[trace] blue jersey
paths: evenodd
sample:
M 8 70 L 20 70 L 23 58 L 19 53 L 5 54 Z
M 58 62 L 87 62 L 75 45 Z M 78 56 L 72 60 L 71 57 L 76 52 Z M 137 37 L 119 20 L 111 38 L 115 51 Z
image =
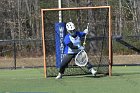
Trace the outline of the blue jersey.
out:
M 79 52 L 79 49 L 73 49 L 68 46 L 69 43 L 72 43 L 73 45 L 78 47 L 81 46 L 81 37 L 82 37 L 86 34 L 84 32 L 80 32 L 78 31 L 74 34 L 76 34 L 76 37 L 73 37 L 69 34 L 66 35 L 64 39 L 64 46 L 65 46 L 64 50 L 64 54 L 74 54 Z

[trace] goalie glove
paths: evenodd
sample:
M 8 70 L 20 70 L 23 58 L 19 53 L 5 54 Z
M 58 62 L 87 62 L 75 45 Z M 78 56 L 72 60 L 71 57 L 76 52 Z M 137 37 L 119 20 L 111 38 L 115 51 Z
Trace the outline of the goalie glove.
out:
M 86 34 L 88 34 L 89 30 L 88 32 L 88 29 L 85 29 L 83 32 Z

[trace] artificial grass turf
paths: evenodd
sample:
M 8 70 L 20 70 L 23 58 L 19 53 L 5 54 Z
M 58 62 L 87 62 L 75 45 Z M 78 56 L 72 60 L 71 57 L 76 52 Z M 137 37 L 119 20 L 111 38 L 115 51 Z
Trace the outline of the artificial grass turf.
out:
M 26 69 L 8 70 L 0 70 L 0 92 L 3 93 L 21 93 L 19 92 L 30 93 L 34 92 L 39 93 L 39 92 L 50 93 L 139 93 L 140 89 L 139 87 L 140 85 L 140 66 L 126 66 L 128 67 L 122 66 L 120 67 L 116 66 L 118 67 L 113 67 L 113 74 L 111 77 L 107 76 L 101 76 L 93 77 L 90 75 L 71 76 L 64 76 L 63 79 L 57 80 L 55 80 L 55 77 L 44 78 L 43 71 L 43 69 Z

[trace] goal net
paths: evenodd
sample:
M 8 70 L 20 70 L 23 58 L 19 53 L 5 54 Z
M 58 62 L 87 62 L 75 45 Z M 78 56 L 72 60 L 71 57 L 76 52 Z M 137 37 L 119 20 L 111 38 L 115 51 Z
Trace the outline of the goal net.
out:
M 94 68 L 96 69 L 98 73 L 107 74 L 109 73 L 109 65 L 111 58 L 111 36 L 110 15 L 109 6 L 105 6 L 103 7 L 81 7 L 75 8 L 47 9 L 43 9 L 41 10 L 42 16 L 42 32 L 43 42 L 44 62 L 44 68 L 45 76 L 55 76 L 58 74 L 58 70 L 64 54 L 63 53 L 63 39 L 65 35 L 67 32 L 65 28 L 65 22 L 66 23 L 71 21 L 75 24 L 76 28 L 76 30 L 81 31 L 82 31 L 87 27 L 87 23 L 89 23 L 89 33 L 87 36 L 85 51 L 86 51 L 89 58 L 89 62 L 93 64 Z M 90 72 L 85 68 L 87 67 L 79 67 L 75 65 L 74 60 L 71 61 L 66 70 L 64 75 L 76 75 L 87 74 Z M 61 30 L 59 31 L 56 30 L 59 25 L 59 12 L 61 9 L 62 15 L 62 23 L 60 23 L 64 28 L 58 30 Z

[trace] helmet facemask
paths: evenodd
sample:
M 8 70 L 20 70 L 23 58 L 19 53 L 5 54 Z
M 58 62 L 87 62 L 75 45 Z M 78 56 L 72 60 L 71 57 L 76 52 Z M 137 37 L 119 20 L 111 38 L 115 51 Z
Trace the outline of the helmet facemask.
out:
M 74 36 L 76 32 L 74 31 L 76 30 L 68 30 L 69 34 L 72 34 L 70 35 Z

